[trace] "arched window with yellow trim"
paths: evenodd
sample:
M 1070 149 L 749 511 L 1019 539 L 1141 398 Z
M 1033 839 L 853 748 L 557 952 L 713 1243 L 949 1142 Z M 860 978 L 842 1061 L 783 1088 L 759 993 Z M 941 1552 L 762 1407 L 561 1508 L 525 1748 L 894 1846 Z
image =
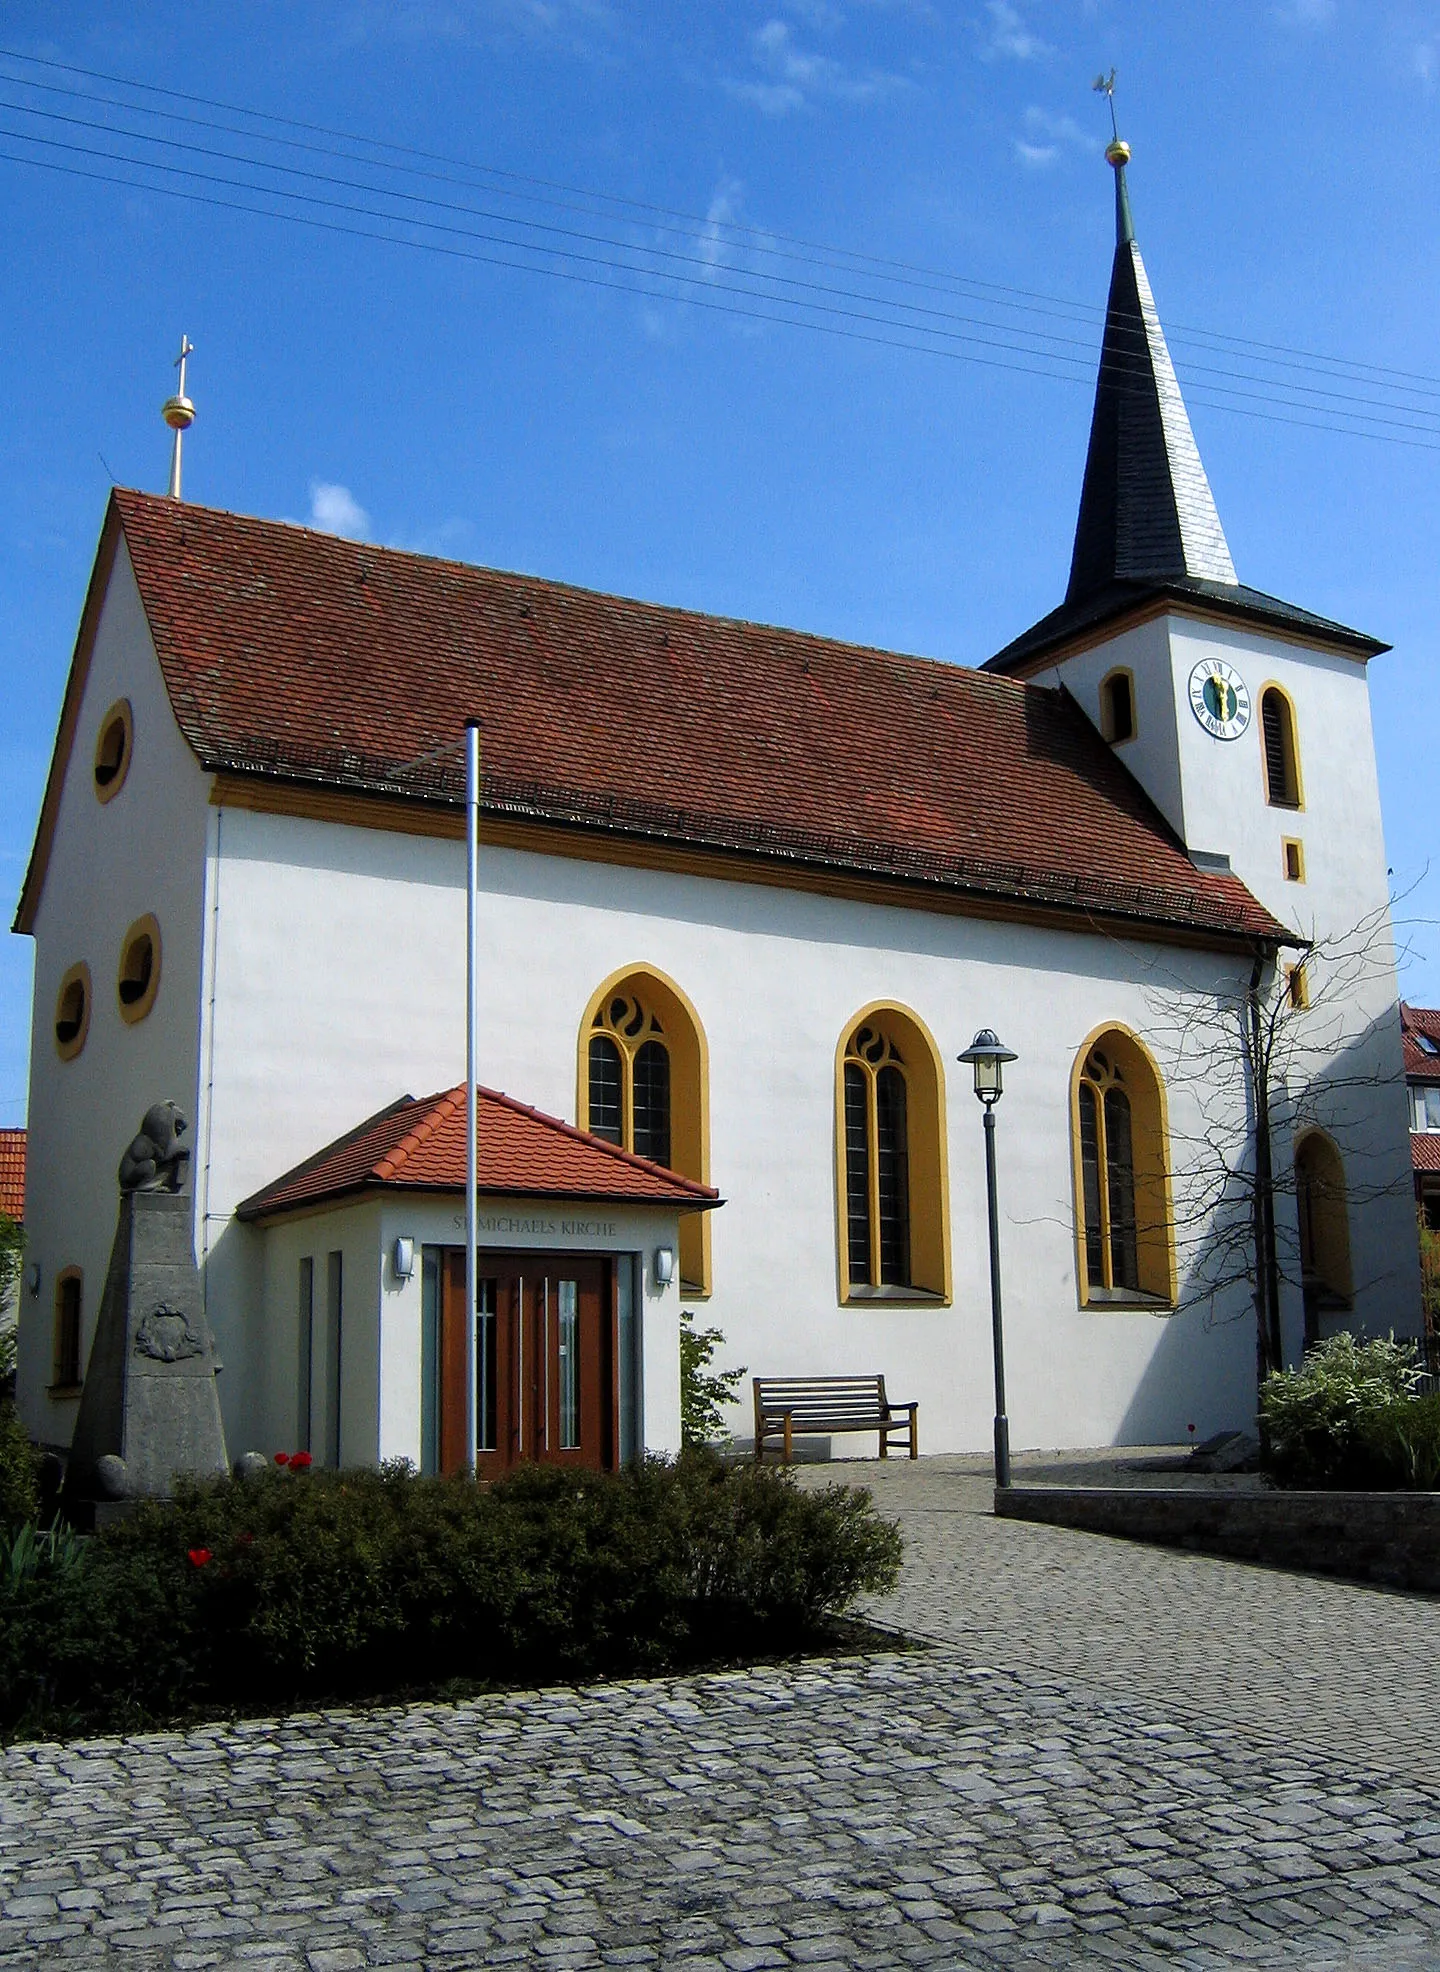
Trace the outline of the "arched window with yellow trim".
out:
M 892 1006 L 867 1009 L 846 1031 L 838 1053 L 837 1122 L 837 1178 L 841 1297 L 846 1300 L 876 1295 L 950 1298 L 942 1073 L 934 1042 L 916 1017 Z
M 1153 1062 L 1137 1038 L 1117 1027 L 1091 1037 L 1077 1060 L 1072 1096 L 1081 1301 L 1174 1302 L 1175 1284 L 1166 1115 L 1163 1088 Z
M 1321 1131 L 1313 1128 L 1298 1140 L 1295 1151 L 1295 1173 L 1306 1340 L 1319 1339 L 1322 1315 L 1348 1313 L 1353 1297 L 1346 1188 L 1343 1164 L 1335 1144 Z
M 1297 810 L 1303 805 L 1294 707 L 1287 694 L 1277 685 L 1268 685 L 1261 693 L 1260 706 L 1262 739 L 1268 804 Z
M 708 1118 L 708 1052 L 695 1008 L 675 984 L 656 971 L 638 967 L 612 976 L 595 994 L 585 1012 L 580 1035 L 577 1113 L 580 1126 L 612 1143 L 698 1181 L 709 1183 Z M 679 1240 L 681 1287 L 689 1295 L 710 1293 L 709 1214 L 689 1214 L 681 1218 Z

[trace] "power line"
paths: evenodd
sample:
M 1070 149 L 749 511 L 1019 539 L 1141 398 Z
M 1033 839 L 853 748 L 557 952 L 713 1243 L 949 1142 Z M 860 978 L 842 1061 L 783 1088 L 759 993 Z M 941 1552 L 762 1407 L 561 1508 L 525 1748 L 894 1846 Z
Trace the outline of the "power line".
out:
M 370 228 L 350 226 L 301 213 L 279 212 L 206 194 L 0 150 L 0 159 L 63 175 L 145 191 L 191 203 L 481 264 L 540 274 L 589 286 L 633 293 L 653 299 L 677 301 L 672 292 L 630 280 L 610 281 L 572 269 L 506 259 L 499 255 L 473 252 L 434 241 L 407 239 Z M 1053 380 L 1087 383 L 1088 377 L 928 345 L 739 306 L 695 294 L 680 298 L 683 305 L 789 327 L 798 327 L 836 338 L 930 355 Z M 1202 395 L 1194 400 L 1237 416 L 1327 432 L 1342 431 L 1416 449 L 1440 450 L 1440 444 L 1251 409 Z
M 792 246 L 827 257 L 816 265 L 845 259 L 892 272 L 877 279 L 917 274 L 946 284 L 946 289 L 976 290 L 977 296 L 1016 297 L 1016 301 L 997 300 L 992 306 L 1018 306 L 1022 302 L 1042 304 L 1035 312 L 1061 311 L 1087 318 L 1103 317 L 1104 311 L 1090 303 L 996 283 L 831 244 L 819 243 L 744 222 L 690 212 L 509 170 L 244 106 L 0 47 L 0 57 L 188 105 L 220 110 L 258 122 L 306 133 L 505 181 L 700 227 L 705 234 L 716 229 L 750 238 L 753 252 L 773 252 Z M 1166 334 L 1173 344 L 1195 336 L 1211 344 L 1260 353 L 1260 361 L 1296 357 L 1305 365 L 1323 364 L 1360 381 L 1360 372 L 1376 381 L 1389 376 L 1428 388 L 1413 394 L 1440 394 L 1440 377 L 1340 357 L 1292 345 L 1272 343 L 1181 323 L 1169 323 Z M 148 110 L 142 105 L 119 105 L 140 114 L 211 125 L 177 111 Z M 256 142 L 282 142 L 297 147 L 293 139 L 272 139 L 254 132 Z M 51 87 L 19 77 L 26 87 Z M 440 173 L 420 173 L 460 183 Z M 83 97 L 89 92 L 62 91 Z
M 739 295 L 778 307 L 899 329 L 907 334 L 1022 355 L 1043 363 L 1069 365 L 1071 369 L 1048 372 L 1070 376 L 1075 366 L 1082 366 L 1086 377 L 1093 373 L 1090 343 L 1024 330 L 1030 344 L 1049 344 L 1053 347 L 1034 347 L 1017 340 L 1015 332 L 977 318 L 905 304 L 899 305 L 848 289 L 767 274 L 754 277 L 769 282 L 769 289 L 758 289 L 751 278 L 728 279 L 704 258 L 567 228 L 543 226 L 538 230 L 569 242 L 580 241 L 639 257 L 705 269 L 701 277 L 676 271 L 674 266 L 636 267 L 632 260 L 618 261 L 605 253 L 585 253 L 570 244 L 558 247 L 431 218 L 381 211 L 358 202 L 325 198 L 313 193 L 201 171 L 191 164 L 175 165 L 0 127 L 0 134 L 25 144 L 240 191 L 259 198 L 278 199 L 442 233 L 505 248 L 518 255 L 560 258 L 622 273 L 669 281 L 682 288 Z M 1186 373 L 1210 391 L 1270 407 L 1257 415 L 1272 416 L 1276 402 L 1288 410 L 1310 411 L 1345 420 L 1328 428 L 1374 436 L 1385 435 L 1365 428 L 1378 425 L 1405 432 L 1440 433 L 1440 425 L 1420 421 L 1438 415 L 1411 408 L 1404 417 L 1385 416 L 1385 412 L 1404 408 L 1383 400 L 1266 379 L 1247 372 L 1194 363 Z M 221 162 L 293 176 L 303 181 L 440 210 L 462 217 L 473 217 L 509 227 L 513 235 L 523 224 L 488 211 L 365 185 L 361 181 L 304 171 L 143 133 L 137 140 Z M 81 119 L 32 110 L 0 100 L 0 108 L 114 136 L 133 139 L 137 133 L 115 132 Z M 870 303 L 868 309 L 838 306 L 839 298 Z M 1235 387 L 1246 381 L 1266 385 L 1260 392 Z M 797 312 L 780 318 L 804 326 L 804 317 Z M 980 328 L 995 331 L 987 336 L 968 332 Z M 966 325 L 962 330 L 939 325 L 951 322 Z M 794 288 L 797 293 L 776 293 L 775 288 Z M 872 312 L 876 306 L 890 311 L 880 316 Z M 524 260 L 506 263 L 515 267 L 530 264 Z M 1083 356 L 1069 354 L 1071 349 L 1084 351 Z M 1290 393 L 1277 399 L 1276 391 Z M 532 231 L 535 223 L 523 222 Z
M 451 255 L 514 269 L 545 272 L 594 286 L 620 287 L 656 299 L 681 300 L 719 312 L 844 334 L 835 321 L 817 322 L 809 318 L 816 314 L 900 332 L 883 336 L 850 330 L 850 339 L 953 357 L 1028 374 L 1085 382 L 1094 373 L 1089 343 L 1040 331 L 1015 329 L 976 318 L 763 271 L 724 279 L 705 257 L 538 222 L 316 172 L 142 132 L 118 131 L 111 126 L 0 99 L 0 108 L 126 142 L 138 142 L 212 160 L 391 201 L 508 227 L 506 235 L 428 217 L 382 210 L 363 204 L 199 170 L 192 164 L 175 165 L 13 130 L 0 132 L 13 142 L 83 156 L 113 167 L 109 173 L 71 169 L 68 175 L 92 178 L 260 216 L 298 221 L 330 230 L 443 252 L 439 243 L 320 220 L 309 215 L 197 193 L 183 194 L 174 187 L 153 182 L 153 173 L 245 193 L 254 199 L 281 200 L 346 215 L 478 241 L 518 258 L 448 249 Z M 1436 415 L 1378 399 L 1258 377 L 1252 373 L 1192 365 L 1200 389 L 1208 393 L 1195 401 L 1267 420 L 1343 432 L 1432 449 L 1423 438 L 1438 434 L 1436 424 L 1417 421 Z M 534 230 L 570 242 L 579 241 L 633 257 L 625 260 L 508 235 Z M 719 294 L 765 303 L 764 308 L 745 308 L 713 298 Z M 976 355 L 978 349 L 1031 359 L 1021 363 Z M 115 175 L 117 164 L 152 175 L 144 180 Z M 4 152 L 9 161 L 44 166 L 47 160 Z M 619 280 L 577 273 L 575 264 L 604 270 Z M 1264 383 L 1264 393 L 1236 389 L 1236 382 Z M 1261 412 L 1227 400 L 1236 398 L 1267 405 Z M 674 271 L 676 266 L 705 268 L 701 276 Z M 1282 416 L 1277 404 L 1285 411 L 1319 413 L 1313 417 Z M 669 266 L 634 265 L 636 259 L 675 263 Z M 838 299 L 868 303 L 868 307 L 839 307 Z M 965 345 L 960 349 L 934 347 L 935 341 Z M 1405 417 L 1383 416 L 1386 410 L 1407 410 Z M 952 322 L 966 325 L 959 330 L 934 324 Z M 573 264 L 559 267 L 544 264 L 555 259 Z M 994 332 L 986 335 L 965 332 L 979 327 Z M 1028 347 L 1016 337 L 1051 347 Z M 674 295 L 675 286 L 692 292 Z M 1320 396 L 1332 403 L 1306 401 Z M 1291 393 L 1277 399 L 1276 390 Z

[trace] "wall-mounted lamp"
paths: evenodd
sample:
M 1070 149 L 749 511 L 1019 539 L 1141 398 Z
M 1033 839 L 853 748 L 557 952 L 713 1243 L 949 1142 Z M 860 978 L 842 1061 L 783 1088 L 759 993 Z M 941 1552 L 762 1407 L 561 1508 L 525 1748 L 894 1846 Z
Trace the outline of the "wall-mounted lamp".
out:
M 394 1241 L 391 1256 L 392 1272 L 395 1279 L 400 1282 L 407 1282 L 413 1276 L 415 1261 L 415 1243 L 413 1237 L 397 1236 Z
M 664 1288 L 669 1286 L 674 1278 L 675 1254 L 673 1249 L 662 1246 L 655 1250 L 653 1264 L 654 1278 L 657 1286 Z
M 41 1282 L 41 1270 L 38 1262 L 32 1262 L 26 1270 L 25 1280 L 28 1291 L 32 1297 L 38 1296 Z

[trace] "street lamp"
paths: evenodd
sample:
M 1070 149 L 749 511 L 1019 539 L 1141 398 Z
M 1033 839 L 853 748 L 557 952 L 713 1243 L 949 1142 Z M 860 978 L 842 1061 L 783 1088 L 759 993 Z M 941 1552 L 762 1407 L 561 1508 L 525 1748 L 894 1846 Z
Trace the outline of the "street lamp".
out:
M 975 1094 L 983 1105 L 987 1180 L 995 1401 L 994 1436 L 995 1475 L 997 1487 L 1010 1488 L 1011 1482 L 1009 1439 L 1005 1397 L 998 1214 L 996 1181 L 994 1109 L 1003 1092 L 1003 1065 L 1018 1058 L 1015 1053 L 1004 1048 L 992 1029 L 980 1029 L 970 1047 L 957 1058 L 972 1065 Z

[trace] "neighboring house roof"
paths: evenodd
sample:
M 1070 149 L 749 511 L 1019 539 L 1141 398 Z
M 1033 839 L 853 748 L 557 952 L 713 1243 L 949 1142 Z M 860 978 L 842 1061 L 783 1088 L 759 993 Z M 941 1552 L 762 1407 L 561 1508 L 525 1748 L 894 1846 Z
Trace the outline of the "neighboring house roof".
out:
M 1419 1133 L 1411 1132 L 1412 1166 L 1414 1171 L 1422 1173 L 1440 1173 L 1440 1133 Z
M 1431 1082 L 1440 1082 L 1440 1010 L 1414 1007 L 1402 1001 L 1400 1005 L 1403 1059 L 1407 1078 Z M 1434 1053 L 1425 1045 L 1427 1041 L 1434 1045 Z
M 25 1128 L 0 1128 L 0 1213 L 19 1223 L 23 1223 L 25 1207 L 27 1132 Z
M 1117 620 L 1166 602 L 1193 613 L 1221 616 L 1367 658 L 1388 648 L 1373 638 L 1239 584 L 1181 394 L 1133 229 L 1126 183 L 1127 148 L 1117 143 L 1107 152 L 1116 174 L 1117 237 L 1087 458 L 1066 601 L 991 659 L 989 669 L 1018 671 Z
M 1082 921 L 1138 921 L 1208 942 L 1296 941 L 1233 876 L 1196 870 L 1170 825 L 1068 696 L 969 669 L 352 542 L 120 489 L 113 494 L 86 616 L 122 532 L 176 718 L 202 765 L 240 788 L 317 788 L 376 799 L 442 834 L 458 823 L 464 780 L 458 752 L 424 760 L 457 741 L 468 713 L 484 719 L 484 811 L 492 826 L 538 826 L 572 852 L 632 860 L 686 852 L 677 866 L 784 883 L 866 880 L 883 900 L 969 909 L 1019 908 Z M 83 630 L 41 824 L 16 926 L 28 930 L 36 909 L 85 642 Z
M 623 1150 L 497 1091 L 479 1090 L 477 1132 L 478 1190 L 488 1195 L 565 1199 L 666 1206 L 681 1210 L 706 1209 L 721 1202 L 717 1191 Z M 248 1198 L 237 1208 L 240 1219 L 255 1220 L 387 1187 L 465 1193 L 465 1085 L 422 1099 L 406 1095 Z

